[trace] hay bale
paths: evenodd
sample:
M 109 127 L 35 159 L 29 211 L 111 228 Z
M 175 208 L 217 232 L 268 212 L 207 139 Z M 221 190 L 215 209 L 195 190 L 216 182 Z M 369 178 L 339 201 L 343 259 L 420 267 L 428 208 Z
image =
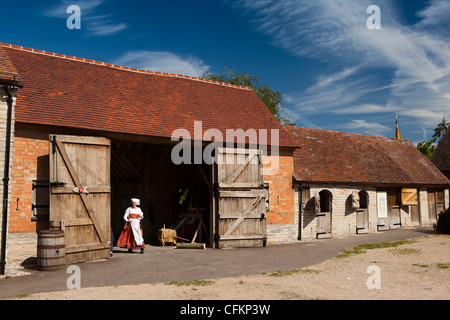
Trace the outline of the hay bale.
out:
M 439 214 L 437 225 L 437 230 L 442 233 L 449 234 L 450 234 L 450 208 L 446 210 L 446 211 Z
M 169 243 L 172 245 L 176 245 L 177 243 L 177 233 L 175 230 L 169 229 L 165 229 L 165 225 L 164 228 L 158 230 L 158 239 L 162 246 L 165 246 L 165 244 Z

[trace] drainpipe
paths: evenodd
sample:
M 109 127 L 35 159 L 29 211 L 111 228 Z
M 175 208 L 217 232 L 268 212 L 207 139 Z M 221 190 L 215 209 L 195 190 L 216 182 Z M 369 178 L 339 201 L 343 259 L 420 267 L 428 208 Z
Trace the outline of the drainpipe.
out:
M 8 108 L 7 113 L 6 143 L 5 150 L 4 175 L 3 182 L 3 200 L 2 221 L 1 250 L 0 274 L 4 276 L 6 269 L 6 254 L 7 232 L 8 208 L 9 200 L 9 196 L 10 154 L 11 135 L 12 119 L 12 114 L 13 98 L 8 84 L 4 84 L 4 90 L 7 96 L 7 104 Z M 17 88 L 16 87 L 16 81 L 14 77 L 13 85 L 13 89 Z

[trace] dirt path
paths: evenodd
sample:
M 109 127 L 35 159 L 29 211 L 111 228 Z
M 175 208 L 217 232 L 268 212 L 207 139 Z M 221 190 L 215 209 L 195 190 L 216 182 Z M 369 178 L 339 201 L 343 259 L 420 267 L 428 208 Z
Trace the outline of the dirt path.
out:
M 416 299 L 425 300 L 450 299 L 450 236 L 439 235 L 420 238 L 398 246 L 387 248 L 367 249 L 362 253 L 339 258 L 337 257 L 307 268 L 277 273 L 200 281 L 134 285 L 94 288 L 29 295 L 15 299 L 47 300 L 99 300 L 134 299 L 157 300 L 235 300 L 259 300 L 308 299 Z M 379 268 L 381 282 L 380 289 L 368 289 L 367 284 L 368 278 L 376 275 L 368 272 L 369 266 L 375 266 Z

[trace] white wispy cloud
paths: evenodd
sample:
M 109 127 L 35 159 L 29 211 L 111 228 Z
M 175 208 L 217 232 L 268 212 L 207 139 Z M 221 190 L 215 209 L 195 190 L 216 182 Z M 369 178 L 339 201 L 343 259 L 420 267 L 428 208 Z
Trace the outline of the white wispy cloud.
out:
M 449 29 L 450 2 L 446 0 L 431 0 L 425 8 L 416 14 L 422 19 L 414 25 L 403 25 L 391 0 L 380 0 L 376 2 L 381 9 L 381 30 L 370 30 L 365 26 L 369 16 L 366 11 L 373 1 L 323 0 L 307 1 L 285 0 L 281 1 L 259 0 L 239 0 L 232 3 L 237 7 L 246 9 L 247 14 L 251 15 L 251 23 L 259 31 L 271 37 L 272 44 L 282 48 L 292 55 L 313 58 L 331 66 L 342 65 L 341 70 L 334 68 L 327 73 L 317 77 L 316 83 L 305 89 L 287 93 L 290 102 L 285 105 L 294 113 L 301 113 L 303 118 L 323 113 L 338 114 L 402 113 L 410 126 L 424 127 L 430 132 L 444 115 L 449 117 L 450 109 L 450 48 L 448 40 Z M 367 120 L 350 121 L 346 128 L 371 128 Z M 383 129 L 391 135 L 392 128 L 378 123 L 371 127 L 381 133 Z M 387 70 L 391 76 L 389 79 L 379 79 Z M 378 93 L 377 97 L 383 97 L 382 101 L 370 100 L 375 98 L 374 93 Z
M 100 10 L 100 6 L 106 2 L 106 0 L 62 0 L 55 6 L 44 9 L 43 14 L 45 16 L 66 19 L 70 16 L 67 12 L 67 8 L 71 5 L 76 5 L 80 7 L 81 13 L 82 29 L 86 30 L 88 35 L 99 36 L 107 36 L 115 34 L 129 28 L 128 24 L 115 21 L 112 13 L 108 13 L 100 15 L 96 15 Z
M 441 24 L 443 23 L 448 25 L 450 22 L 448 18 L 448 14 L 450 11 L 450 2 L 447 0 L 432 0 L 430 5 L 424 9 L 420 11 L 417 15 L 424 19 L 418 24 L 421 26 L 428 26 Z
M 350 122 L 346 124 L 342 124 L 340 127 L 344 129 L 348 129 L 353 130 L 357 129 L 362 132 L 366 134 L 375 135 L 382 135 L 386 132 L 388 131 L 392 131 L 392 127 L 389 127 L 375 122 L 371 122 L 365 119 L 351 119 L 351 121 Z
M 171 73 L 187 75 L 195 77 L 200 77 L 211 68 L 201 60 L 193 56 L 183 57 L 176 55 L 170 52 L 152 51 L 130 51 L 125 54 L 114 61 L 115 64 L 117 64 L 129 67 L 148 70 Z

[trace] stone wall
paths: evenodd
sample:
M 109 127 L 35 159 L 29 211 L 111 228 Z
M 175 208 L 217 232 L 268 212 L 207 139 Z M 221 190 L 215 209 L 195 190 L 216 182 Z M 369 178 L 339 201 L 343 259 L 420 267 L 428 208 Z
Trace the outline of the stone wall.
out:
M 376 188 L 362 186 L 332 185 L 322 184 L 324 185 L 310 185 L 310 197 L 312 198 L 322 190 L 327 190 L 331 192 L 332 196 L 332 200 L 331 237 L 343 237 L 356 235 L 356 210 L 351 208 L 350 197 L 354 190 L 358 192 L 363 190 L 367 192 L 369 199 L 368 207 L 369 219 L 369 233 L 378 232 L 377 192 Z M 428 208 L 427 189 L 419 189 L 418 199 L 419 201 L 419 214 L 420 224 L 411 220 L 410 206 L 400 206 L 401 227 L 408 228 L 422 226 L 431 226 L 428 214 Z M 299 231 L 301 236 L 301 240 L 312 240 L 317 238 L 317 220 L 315 212 L 311 210 L 304 210 L 300 222 Z M 448 203 L 448 190 L 446 190 L 446 203 Z
M 317 194 L 323 190 L 327 190 L 331 192 L 332 196 L 331 232 L 331 237 L 343 237 L 356 234 L 356 210 L 351 207 L 351 196 L 354 191 L 366 191 L 368 196 L 369 232 L 377 232 L 377 216 L 376 193 L 376 189 L 360 186 L 330 185 L 310 185 L 310 197 L 312 198 Z M 301 219 L 300 231 L 301 233 L 301 240 L 311 240 L 317 238 L 317 222 L 316 213 L 312 210 L 304 210 Z

